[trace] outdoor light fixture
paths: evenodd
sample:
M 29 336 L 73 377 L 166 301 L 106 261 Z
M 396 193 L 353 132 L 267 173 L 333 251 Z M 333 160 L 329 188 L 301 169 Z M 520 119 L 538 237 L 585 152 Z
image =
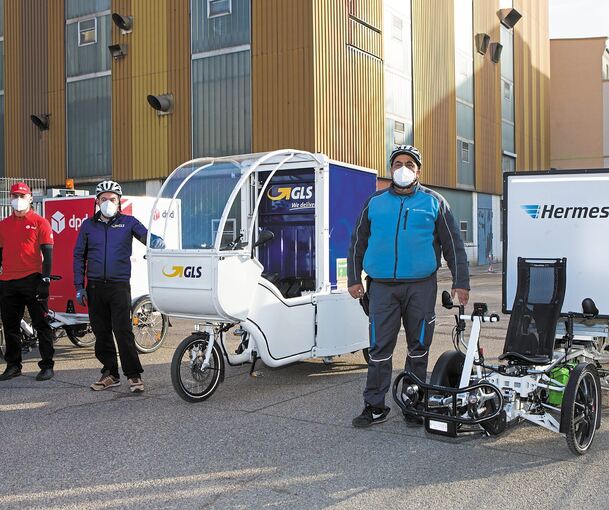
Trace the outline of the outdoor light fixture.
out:
M 501 23 L 505 26 L 510 29 L 514 27 L 519 20 L 520 20 L 522 16 L 516 9 L 512 8 L 501 9 L 497 11 L 497 15 L 499 18 Z
M 488 48 L 490 41 L 490 36 L 485 33 L 479 33 L 475 35 L 475 45 L 477 52 L 484 56 Z
M 133 27 L 133 16 L 123 16 L 115 12 L 112 15 L 112 20 L 115 25 L 121 30 L 123 34 L 131 32 Z
M 490 54 L 491 60 L 497 64 L 500 60 L 501 55 L 503 46 L 500 42 L 494 42 L 489 44 Z
M 113 44 L 108 46 L 108 49 L 113 59 L 117 59 L 125 57 L 127 54 L 127 45 L 125 44 Z
M 173 94 L 163 94 L 161 95 L 148 95 L 147 100 L 150 106 L 155 110 L 156 110 L 158 115 L 165 115 L 171 113 L 173 109 L 173 105 L 174 101 Z
M 43 114 L 31 114 L 30 117 L 31 120 L 37 128 L 41 131 L 48 130 L 49 128 L 49 120 L 50 114 L 47 113 Z

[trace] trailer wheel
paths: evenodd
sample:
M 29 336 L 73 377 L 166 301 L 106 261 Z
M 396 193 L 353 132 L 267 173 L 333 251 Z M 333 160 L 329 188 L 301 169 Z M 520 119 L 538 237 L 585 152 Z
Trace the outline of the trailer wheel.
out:
M 568 447 L 574 454 L 581 455 L 585 454 L 592 444 L 596 430 L 600 424 L 600 411 L 601 405 L 600 382 L 598 374 L 594 365 L 590 363 L 579 363 L 570 374 L 565 390 L 561 410 L 561 432 L 565 433 Z
M 181 342 L 174 353 L 171 365 L 171 378 L 174 389 L 182 399 L 188 402 L 202 402 L 211 396 L 224 378 L 225 365 L 219 345 L 214 343 L 208 367 L 202 368 L 206 350 L 209 340 L 209 335 L 199 333 L 190 335 Z
M 369 353 L 369 348 L 364 348 L 363 350 L 362 348 L 362 353 L 365 360 L 368 365 L 369 363 L 370 358 Z
M 136 347 L 140 353 L 151 353 L 159 349 L 167 335 L 169 320 L 168 316 L 155 309 L 149 296 L 143 296 L 135 302 L 132 308 L 132 322 Z
M 94 345 L 96 340 L 90 324 L 86 323 L 88 324 L 84 324 L 73 326 L 64 326 L 64 329 L 69 339 L 75 346 L 83 348 L 84 347 L 89 347 Z

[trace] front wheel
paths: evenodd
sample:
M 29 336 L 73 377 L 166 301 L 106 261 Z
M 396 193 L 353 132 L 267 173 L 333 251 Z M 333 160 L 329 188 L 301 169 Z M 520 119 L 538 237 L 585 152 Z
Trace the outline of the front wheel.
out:
M 584 455 L 590 447 L 593 441 L 596 429 L 600 426 L 600 411 L 601 405 L 600 382 L 598 374 L 594 365 L 589 363 L 580 363 L 572 370 L 565 390 L 561 410 L 561 431 L 565 431 L 568 448 L 575 454 Z
M 156 351 L 162 344 L 167 334 L 169 323 L 169 317 L 155 309 L 149 296 L 143 296 L 137 300 L 132 309 L 132 320 L 135 342 L 137 350 L 141 353 L 150 353 Z
M 94 345 L 96 339 L 90 324 L 88 323 L 86 324 L 81 324 L 73 326 L 64 326 L 64 329 L 69 339 L 75 346 L 83 348 L 84 347 L 89 347 Z
M 209 334 L 198 333 L 190 335 L 181 342 L 174 353 L 171 365 L 171 378 L 174 389 L 182 399 L 188 402 L 200 402 L 210 397 L 217 388 L 224 375 L 225 365 L 219 345 L 215 342 L 213 345 L 208 367 L 203 367 L 206 349 L 209 341 Z

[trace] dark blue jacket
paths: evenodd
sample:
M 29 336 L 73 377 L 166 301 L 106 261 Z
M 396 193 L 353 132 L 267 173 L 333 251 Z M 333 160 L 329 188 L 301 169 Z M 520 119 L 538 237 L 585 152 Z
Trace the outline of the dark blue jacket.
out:
M 454 288 L 469 289 L 469 275 L 467 257 L 458 227 L 446 201 L 441 195 L 418 184 L 413 194 L 403 195 L 397 194 L 391 187 L 375 193 L 367 200 L 357 222 L 352 238 L 348 263 L 348 286 L 360 283 L 362 269 L 373 279 L 390 282 L 413 281 L 422 280 L 430 277 L 437 271 L 443 254 L 452 273 Z
M 98 211 L 95 216 L 84 221 L 80 229 L 73 256 L 74 284 L 77 289 L 84 287 L 85 267 L 88 280 L 129 281 L 131 276 L 131 267 L 132 241 L 133 237 L 145 244 L 147 236 L 147 230 L 138 219 L 132 216 L 119 213 L 107 223 L 100 220 L 100 212 Z

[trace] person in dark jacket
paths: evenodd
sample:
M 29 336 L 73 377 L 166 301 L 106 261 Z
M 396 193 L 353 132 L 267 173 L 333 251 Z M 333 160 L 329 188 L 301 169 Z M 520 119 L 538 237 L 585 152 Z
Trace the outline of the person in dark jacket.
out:
M 353 421 L 353 427 L 365 427 L 385 421 L 390 410 L 385 404 L 385 396 L 391 384 L 392 357 L 401 324 L 405 327 L 408 351 L 405 368 L 424 381 L 426 377 L 429 349 L 434 331 L 437 288 L 436 272 L 440 266 L 442 253 L 453 276 L 452 295 L 457 294 L 460 303 L 466 304 L 469 298 L 469 275 L 467 258 L 459 230 L 446 200 L 439 194 L 419 184 L 422 161 L 420 153 L 414 146 L 398 146 L 391 154 L 392 185 L 388 188 L 374 193 L 365 203 L 352 236 L 348 262 L 348 290 L 353 298 L 362 298 L 365 292 L 362 283 L 362 269 L 371 279 L 368 290 L 370 343 L 367 381 L 364 393 L 365 409 Z M 415 426 L 421 425 L 423 420 L 406 416 L 407 424 Z
M 91 389 L 97 391 L 120 385 L 116 348 L 113 338 L 114 332 L 123 371 L 128 380 L 131 392 L 140 393 L 145 389 L 140 375 L 143 371 L 135 344 L 131 318 L 131 294 L 130 290 L 132 237 L 145 244 L 147 237 L 147 230 L 135 217 L 122 213 L 120 203 L 122 192 L 120 185 L 113 181 L 103 181 L 96 187 L 96 205 L 100 208 L 93 217 L 86 220 L 82 224 L 74 250 L 74 280 L 77 301 L 84 306 L 88 305 L 90 323 L 96 338 L 95 353 L 102 366 L 100 379 L 91 385 Z M 150 247 L 163 249 L 164 243 L 161 238 L 151 235 Z M 88 283 L 85 288 L 85 271 Z

